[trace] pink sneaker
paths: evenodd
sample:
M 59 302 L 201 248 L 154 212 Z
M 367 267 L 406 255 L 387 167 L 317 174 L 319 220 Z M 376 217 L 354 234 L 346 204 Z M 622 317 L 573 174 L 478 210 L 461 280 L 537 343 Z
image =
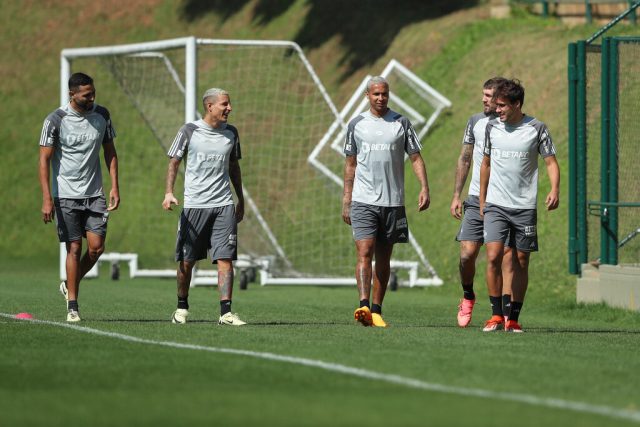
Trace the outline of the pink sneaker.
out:
M 461 327 L 467 327 L 471 321 L 473 308 L 475 303 L 475 299 L 471 300 L 465 299 L 463 298 L 458 306 L 459 310 L 457 317 L 458 325 Z

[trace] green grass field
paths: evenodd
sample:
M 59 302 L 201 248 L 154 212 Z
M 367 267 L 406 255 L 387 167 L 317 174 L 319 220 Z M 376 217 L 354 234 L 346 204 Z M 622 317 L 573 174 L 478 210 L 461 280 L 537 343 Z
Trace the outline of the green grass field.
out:
M 490 313 L 485 294 L 480 290 L 472 327 L 463 330 L 455 326 L 456 294 L 451 288 L 403 289 L 387 295 L 384 314 L 391 326 L 385 330 L 360 327 L 350 319 L 357 297 L 354 288 L 262 287 L 253 284 L 247 291 L 235 290 L 234 307 L 249 324 L 243 328 L 220 327 L 216 324 L 218 309 L 216 289 L 202 286 L 191 290 L 191 324 L 176 326 L 168 321 L 175 305 L 175 281 L 144 279 L 112 281 L 105 276 L 83 282 L 80 302 L 83 320 L 79 326 L 66 327 L 64 301 L 58 292 L 55 270 L 17 262 L 0 278 L 2 344 L 0 351 L 0 413 L 3 426 L 79 425 L 94 426 L 130 425 L 141 426 L 199 425 L 332 426 L 357 424 L 407 426 L 488 426 L 517 417 L 519 425 L 620 426 L 640 423 L 638 342 L 640 337 L 640 320 L 632 313 L 595 306 L 578 306 L 565 300 L 544 305 L 535 297 L 528 301 L 521 318 L 526 334 L 482 333 L 479 326 Z M 19 321 L 4 316 L 27 311 L 46 323 Z

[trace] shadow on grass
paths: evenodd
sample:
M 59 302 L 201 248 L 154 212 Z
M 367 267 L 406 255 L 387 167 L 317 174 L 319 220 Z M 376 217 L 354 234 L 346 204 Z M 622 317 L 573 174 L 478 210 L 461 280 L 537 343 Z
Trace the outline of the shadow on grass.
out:
M 336 36 L 345 51 L 339 62 L 345 67 L 340 80 L 348 78 L 353 72 L 361 68 L 370 66 L 386 53 L 398 33 L 405 27 L 414 23 L 438 18 L 456 11 L 477 5 L 479 0 L 398 0 L 391 2 L 383 2 L 376 0 L 306 0 L 307 12 L 303 24 L 293 40 L 304 49 L 315 49 Z M 189 22 L 195 21 L 209 13 L 215 13 L 224 21 L 241 11 L 251 1 L 247 0 L 224 1 L 220 0 L 185 0 L 181 7 L 181 12 L 184 19 Z M 253 24 L 260 26 L 264 26 L 287 11 L 296 2 L 292 0 L 257 0 L 251 12 Z

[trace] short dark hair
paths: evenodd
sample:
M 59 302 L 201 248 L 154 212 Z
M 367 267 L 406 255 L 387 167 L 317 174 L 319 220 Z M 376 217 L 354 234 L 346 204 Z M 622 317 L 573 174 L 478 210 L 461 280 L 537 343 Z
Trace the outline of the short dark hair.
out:
M 483 88 L 484 89 L 494 89 L 502 83 L 507 81 L 507 79 L 502 77 L 497 76 L 489 79 L 484 83 Z
M 507 99 L 512 104 L 519 100 L 521 108 L 524 103 L 525 91 L 521 83 L 518 79 L 514 79 L 510 80 L 506 80 L 497 86 L 494 93 L 494 99 L 499 97 Z
M 71 75 L 69 79 L 68 84 L 69 90 L 73 90 L 78 88 L 80 86 L 93 85 L 93 79 L 89 75 L 82 73 L 78 72 Z

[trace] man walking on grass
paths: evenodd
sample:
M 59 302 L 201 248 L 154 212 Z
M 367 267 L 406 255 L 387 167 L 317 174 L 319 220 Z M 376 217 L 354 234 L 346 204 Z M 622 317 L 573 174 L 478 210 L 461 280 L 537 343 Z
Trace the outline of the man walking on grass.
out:
M 184 207 L 180 216 L 175 257 L 179 264 L 177 271 L 177 307 L 170 320 L 177 324 L 186 324 L 189 313 L 188 295 L 192 272 L 196 262 L 207 257 L 207 250 L 212 262 L 218 264 L 218 286 L 220 302 L 220 316 L 218 321 L 220 325 L 241 326 L 247 324 L 231 311 L 234 275 L 233 261 L 237 259 L 237 225 L 244 217 L 244 203 L 241 174 L 239 162 L 241 158 L 240 142 L 237 129 L 226 122 L 232 110 L 229 93 L 221 89 L 213 88 L 205 92 L 202 99 L 205 113 L 203 119 L 185 124 L 178 133 L 168 153 L 170 158 L 167 175 L 165 196 L 162 205 L 165 210 L 171 210 L 172 205 L 178 205 L 178 199 L 173 195 L 175 181 L 181 160 L 186 157 L 184 189 Z M 238 201 L 234 207 L 231 184 L 235 190 Z
M 389 84 L 383 77 L 372 77 L 367 84 L 366 96 L 371 108 L 349 122 L 344 150 L 346 157 L 345 163 L 342 214 L 343 221 L 351 226 L 357 254 L 356 279 L 360 302 L 354 313 L 355 320 L 366 326 L 387 327 L 382 317 L 382 305 L 390 275 L 390 262 L 394 243 L 407 243 L 409 233 L 404 204 L 404 155 L 408 154 L 415 174 L 421 186 L 417 206 L 419 211 L 427 210 L 430 203 L 429 189 L 425 165 L 420 153 L 421 147 L 416 134 L 409 120 L 388 108 L 389 94 Z M 373 304 L 370 305 L 372 279 L 373 283 Z M 372 272 L 372 262 L 375 254 L 375 268 Z
M 546 125 L 534 118 L 522 113 L 525 91 L 518 80 L 509 80 L 497 86 L 494 95 L 498 117 L 487 124 L 483 159 L 480 178 L 480 211 L 484 216 L 484 237 L 488 262 L 486 276 L 489 295 L 493 310 L 492 317 L 487 321 L 483 330 L 489 333 L 503 328 L 509 332 L 523 332 L 518 320 L 528 285 L 528 272 L 530 253 L 538 250 L 537 223 L 538 154 L 544 159 L 552 188 L 545 199 L 546 210 L 555 210 L 559 204 L 560 171 L 555 155 L 556 151 Z M 499 282 L 504 247 L 506 243 L 515 248 L 512 264 L 514 272 L 512 287 L 511 309 L 506 325 L 501 312 L 497 311 L 501 297 Z
M 78 299 L 80 281 L 95 264 L 104 250 L 109 212 L 117 209 L 120 202 L 118 180 L 118 162 L 114 142 L 115 132 L 107 109 L 95 103 L 96 91 L 92 77 L 82 73 L 74 73 L 68 81 L 70 103 L 47 115 L 40 137 L 39 178 L 43 196 L 42 217 L 45 224 L 56 220 L 59 240 L 66 245 L 66 280 L 60 284 L 60 291 L 67 301 L 67 322 L 80 322 Z M 102 147 L 111 182 L 108 207 L 104 196 L 99 155 Z M 87 251 L 82 255 L 82 237 L 87 239 Z M 52 189 L 49 181 L 51 168 L 53 168 Z

